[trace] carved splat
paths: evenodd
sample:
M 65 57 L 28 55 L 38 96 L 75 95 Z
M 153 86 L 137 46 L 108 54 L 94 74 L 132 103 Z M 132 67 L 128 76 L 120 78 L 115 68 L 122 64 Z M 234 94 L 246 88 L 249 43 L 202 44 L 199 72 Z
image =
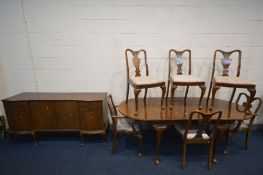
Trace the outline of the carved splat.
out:
M 196 138 L 203 138 L 202 134 L 204 133 L 204 128 L 209 125 L 210 121 L 210 118 L 212 117 L 208 116 L 203 116 L 203 119 L 199 121 L 198 126 L 197 133 L 195 137 Z
M 140 71 L 140 64 L 141 60 L 138 55 L 139 55 L 139 52 L 137 51 L 135 51 L 132 53 L 133 55 L 132 61 L 135 67 L 135 72 L 136 74 L 135 75 L 136 77 L 141 76 Z
M 228 57 L 232 54 L 228 52 L 224 52 L 222 53 L 224 57 L 224 58 L 221 59 L 221 63 L 223 67 L 222 76 L 228 76 L 229 71 L 229 67 L 232 62 L 232 59 Z
M 183 72 L 182 68 L 183 62 L 183 57 L 182 56 L 183 52 L 176 52 L 176 56 L 177 56 L 175 59 L 175 60 L 177 67 L 177 75 L 182 75 L 183 73 L 181 72 Z

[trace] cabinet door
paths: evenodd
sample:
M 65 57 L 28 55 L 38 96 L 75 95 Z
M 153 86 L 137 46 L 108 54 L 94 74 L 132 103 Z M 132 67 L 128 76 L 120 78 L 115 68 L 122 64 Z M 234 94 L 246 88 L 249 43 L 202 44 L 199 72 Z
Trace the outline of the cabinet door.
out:
M 79 129 L 78 109 L 76 102 L 65 101 L 61 101 L 59 102 L 55 102 L 57 119 L 58 125 L 58 129 L 70 129 L 75 130 Z
M 29 131 L 33 130 L 33 125 L 31 116 L 31 112 L 29 110 L 29 104 L 26 102 L 6 102 L 8 103 L 4 103 L 5 110 L 8 122 L 9 128 L 13 131 Z
M 102 103 L 100 102 L 80 102 L 79 105 L 79 109 L 80 125 L 80 129 L 90 131 L 103 130 L 104 128 L 102 112 Z
M 39 128 L 39 130 L 44 129 L 44 130 L 55 129 L 57 128 L 57 122 L 55 113 L 55 109 L 54 102 L 48 101 L 35 101 L 31 102 L 32 117 L 34 125 L 37 131 Z

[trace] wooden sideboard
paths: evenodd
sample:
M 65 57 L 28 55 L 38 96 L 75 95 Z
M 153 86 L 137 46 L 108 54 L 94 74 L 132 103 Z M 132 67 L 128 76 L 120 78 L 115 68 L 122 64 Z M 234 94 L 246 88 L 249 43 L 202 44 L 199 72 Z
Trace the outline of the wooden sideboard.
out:
M 36 144 L 36 132 L 47 131 L 80 131 L 81 145 L 84 144 L 83 134 L 101 134 L 104 139 L 104 144 L 106 141 L 106 131 L 108 127 L 108 112 L 106 98 L 107 100 L 107 93 L 50 93 L 28 92 L 24 92 L 2 100 L 3 102 L 9 127 L 9 131 L 13 136 L 14 143 L 16 134 L 32 134 L 34 144 Z

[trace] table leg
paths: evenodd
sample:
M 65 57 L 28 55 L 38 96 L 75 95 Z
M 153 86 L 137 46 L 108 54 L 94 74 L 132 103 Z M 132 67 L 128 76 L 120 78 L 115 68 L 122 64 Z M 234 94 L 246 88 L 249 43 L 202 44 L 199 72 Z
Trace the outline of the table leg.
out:
M 163 131 L 168 127 L 165 125 L 155 125 L 153 126 L 156 132 L 156 155 L 155 164 L 158 165 L 160 164 L 160 160 L 159 156 L 160 152 L 160 145 Z

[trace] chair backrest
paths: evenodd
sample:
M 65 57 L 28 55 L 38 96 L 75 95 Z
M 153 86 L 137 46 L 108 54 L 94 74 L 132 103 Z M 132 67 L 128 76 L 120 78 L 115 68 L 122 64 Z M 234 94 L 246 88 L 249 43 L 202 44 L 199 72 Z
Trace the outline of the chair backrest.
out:
M 168 78 L 170 77 L 173 72 L 173 59 L 173 57 L 176 65 L 177 65 L 177 73 L 175 74 L 179 75 L 182 75 L 183 73 L 183 64 L 188 57 L 188 75 L 191 75 L 191 50 L 187 49 L 182 51 L 174 50 L 175 49 L 170 49 L 169 52 L 169 73 Z M 172 53 L 175 53 L 174 57 L 172 55 Z
M 130 49 L 126 49 L 125 51 L 126 65 L 127 75 L 127 79 L 131 78 L 130 77 L 130 73 L 129 60 L 129 54 L 130 52 L 132 56 L 131 60 L 132 58 L 131 62 L 132 60 L 133 65 L 135 68 L 135 77 L 137 77 L 141 76 L 141 68 L 140 70 L 141 64 L 141 58 L 139 57 L 140 53 L 143 53 L 144 62 L 145 66 L 146 73 L 145 73 L 147 77 L 149 75 L 149 71 L 148 67 L 147 58 L 146 50 L 143 49 L 136 51 Z
M 210 85 L 207 97 L 207 106 L 208 104 L 209 98 L 211 93 L 212 85 L 215 74 L 216 68 L 217 59 L 219 59 L 219 57 L 220 53 L 222 57 L 221 58 L 222 72 L 222 76 L 229 76 L 229 68 L 232 62 L 232 58 L 230 58 L 231 55 L 235 53 L 237 53 L 237 62 L 236 77 L 239 77 L 240 73 L 241 65 L 241 57 L 242 53 L 241 50 L 233 50 L 228 52 L 220 50 L 216 50 L 214 53 L 212 69 L 212 73 L 211 78 Z M 234 94 L 231 95 L 234 96 Z
M 221 119 L 222 111 L 219 111 L 211 113 L 205 113 L 198 111 L 200 110 L 195 110 L 190 113 L 190 116 L 187 123 L 185 128 L 184 139 L 186 139 L 190 128 L 191 130 L 194 125 L 194 127 L 196 131 L 195 136 L 193 139 L 203 139 L 203 135 L 202 135 L 208 127 L 212 124 L 213 124 L 212 129 L 211 127 L 210 139 L 213 139 L 215 135 L 216 127 L 220 119 Z M 197 125 L 196 123 L 192 124 L 197 118 Z
M 243 112 L 248 114 L 252 115 L 251 120 L 250 118 L 249 126 L 251 127 L 253 123 L 255 118 L 258 114 L 258 112 L 260 108 L 262 103 L 262 99 L 258 97 L 256 97 L 252 100 L 250 104 L 248 103 L 250 96 L 244 93 L 240 93 L 237 98 L 236 103 L 235 101 L 237 111 Z M 243 109 L 240 109 L 240 105 L 239 104 L 242 96 L 246 98 L 245 99 L 242 104 Z M 246 108 L 249 111 L 245 111 Z M 240 122 L 239 122 L 240 124 L 239 125 L 242 123 Z M 248 105 L 250 106 L 247 106 Z
M 110 112 L 111 117 L 113 124 L 114 127 L 116 124 L 116 120 L 115 122 L 114 116 L 117 116 L 117 110 L 115 105 L 111 94 L 109 94 L 107 100 L 108 108 Z
M 212 77 L 211 78 L 213 79 L 215 73 L 216 67 L 216 63 L 217 59 L 221 58 L 221 63 L 223 69 L 222 72 L 222 76 L 229 76 L 229 68 L 234 58 L 231 58 L 229 57 L 235 53 L 237 53 L 237 62 L 236 77 L 239 77 L 240 73 L 241 63 L 241 54 L 242 54 L 241 50 L 233 50 L 228 52 L 221 50 L 216 50 L 214 53 L 212 73 Z M 221 54 L 221 57 L 220 56 Z

